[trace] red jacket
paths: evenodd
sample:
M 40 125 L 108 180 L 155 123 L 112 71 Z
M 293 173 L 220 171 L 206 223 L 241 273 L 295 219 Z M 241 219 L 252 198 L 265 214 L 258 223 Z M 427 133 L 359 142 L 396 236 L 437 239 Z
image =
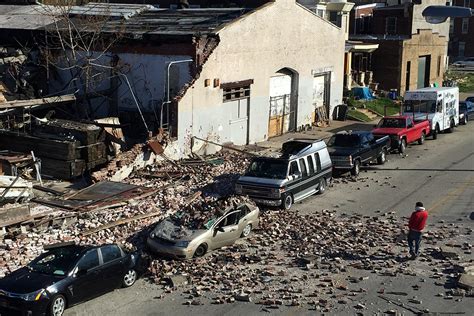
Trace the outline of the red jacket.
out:
M 412 214 L 409 221 L 409 229 L 414 231 L 421 232 L 425 227 L 428 216 L 428 212 L 423 208 L 418 208 L 420 209 L 415 210 Z

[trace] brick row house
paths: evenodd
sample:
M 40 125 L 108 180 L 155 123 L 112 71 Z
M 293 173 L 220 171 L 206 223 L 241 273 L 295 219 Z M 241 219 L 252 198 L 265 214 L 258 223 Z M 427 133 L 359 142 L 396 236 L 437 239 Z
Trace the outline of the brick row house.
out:
M 378 88 L 386 90 L 396 89 L 401 96 L 407 90 L 425 87 L 435 84 L 441 85 L 448 60 L 447 53 L 449 34 L 449 22 L 436 25 L 428 24 L 420 14 L 428 5 L 444 5 L 445 1 L 435 0 L 430 1 L 401 1 L 381 3 L 376 2 L 370 3 L 366 1 L 357 4 L 351 12 L 350 33 L 350 40 L 378 44 L 378 49 L 374 50 L 369 56 L 362 56 L 362 60 L 352 60 L 372 69 L 373 75 L 372 80 L 378 83 Z
M 459 18 L 451 19 L 449 32 L 450 36 L 449 45 L 449 51 L 450 61 L 462 60 L 467 57 L 474 57 L 474 15 L 469 18 Z M 452 5 L 457 6 L 461 6 L 468 7 L 474 10 L 474 0 L 453 0 Z

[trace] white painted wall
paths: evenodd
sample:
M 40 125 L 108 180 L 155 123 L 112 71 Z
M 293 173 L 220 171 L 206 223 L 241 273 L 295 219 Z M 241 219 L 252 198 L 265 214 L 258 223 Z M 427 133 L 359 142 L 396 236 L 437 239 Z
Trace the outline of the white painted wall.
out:
M 317 16 L 292 0 L 278 0 L 274 3 L 270 3 L 219 30 L 220 42 L 204 66 L 199 78 L 179 102 L 178 136 L 183 152 L 190 148 L 190 136 L 196 136 L 224 143 L 231 140 L 228 125 L 229 103 L 222 103 L 222 88 L 204 87 L 204 80 L 217 78 L 223 83 L 249 79 L 253 79 L 255 83 L 251 86 L 250 109 L 250 123 L 249 142 L 253 143 L 267 139 L 268 131 L 270 78 L 281 68 L 289 68 L 299 73 L 298 105 L 297 126 L 310 124 L 314 107 L 312 103 L 314 73 L 331 70 L 331 109 L 342 102 L 343 80 L 344 32 L 327 21 Z

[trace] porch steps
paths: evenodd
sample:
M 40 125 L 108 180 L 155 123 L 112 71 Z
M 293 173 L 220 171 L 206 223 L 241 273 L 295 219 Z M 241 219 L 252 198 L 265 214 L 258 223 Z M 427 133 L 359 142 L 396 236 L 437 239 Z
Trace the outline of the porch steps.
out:
M 359 108 L 358 108 L 356 110 L 364 114 L 371 120 L 375 120 L 378 116 L 379 115 L 369 109 Z

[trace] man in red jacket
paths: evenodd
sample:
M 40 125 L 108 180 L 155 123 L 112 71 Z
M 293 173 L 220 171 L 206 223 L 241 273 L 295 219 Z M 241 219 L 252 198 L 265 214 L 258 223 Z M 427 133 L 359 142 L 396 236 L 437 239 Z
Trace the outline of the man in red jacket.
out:
M 423 202 L 417 202 L 415 206 L 415 211 L 411 215 L 408 226 L 409 226 L 408 241 L 410 252 L 412 259 L 415 259 L 419 254 L 420 243 L 421 243 L 422 232 L 425 227 L 428 216 L 428 213 L 423 206 Z

